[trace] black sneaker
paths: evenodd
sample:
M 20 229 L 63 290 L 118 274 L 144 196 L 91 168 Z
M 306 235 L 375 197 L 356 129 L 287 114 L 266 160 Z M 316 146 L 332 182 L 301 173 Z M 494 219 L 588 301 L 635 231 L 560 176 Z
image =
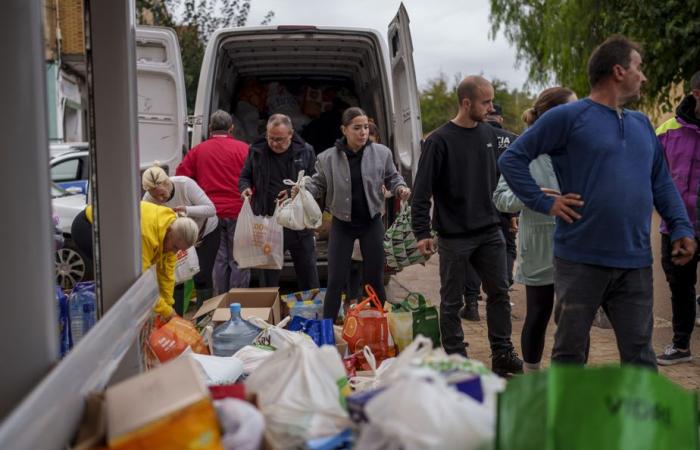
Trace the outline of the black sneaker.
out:
M 476 322 L 480 321 L 480 318 L 478 308 L 477 299 L 466 299 L 464 307 L 460 310 L 459 314 L 460 318 L 468 321 L 472 321 Z
M 523 369 L 523 363 L 514 349 L 510 349 L 502 350 L 497 352 L 492 355 L 492 371 L 499 376 L 505 377 L 511 374 L 515 374 L 522 373 Z
M 657 363 L 660 365 L 665 366 L 677 364 L 685 362 L 689 362 L 693 359 L 691 353 L 689 349 L 684 351 L 678 349 L 672 344 L 665 346 L 663 354 L 657 356 Z

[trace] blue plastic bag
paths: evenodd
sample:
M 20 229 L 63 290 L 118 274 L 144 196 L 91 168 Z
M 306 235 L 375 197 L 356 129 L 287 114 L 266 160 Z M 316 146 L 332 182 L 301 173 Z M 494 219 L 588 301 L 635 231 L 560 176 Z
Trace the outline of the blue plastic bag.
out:
M 55 291 L 57 303 L 58 311 L 59 348 L 60 357 L 63 358 L 69 351 L 73 345 L 70 326 L 68 298 L 61 288 L 59 286 L 55 286 Z
M 322 319 L 318 320 L 310 319 L 306 319 L 300 316 L 295 316 L 292 319 L 288 327 L 288 331 L 301 331 L 309 335 L 312 339 L 319 347 L 323 345 L 335 345 L 335 338 L 333 328 L 333 321 L 330 319 Z

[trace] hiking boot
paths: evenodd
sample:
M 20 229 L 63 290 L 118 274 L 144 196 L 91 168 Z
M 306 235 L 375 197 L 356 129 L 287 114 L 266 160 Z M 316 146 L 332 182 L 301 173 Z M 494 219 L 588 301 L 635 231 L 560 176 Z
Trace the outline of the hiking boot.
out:
M 689 362 L 692 360 L 692 356 L 690 350 L 681 350 L 675 347 L 673 343 L 665 347 L 663 354 L 657 356 L 657 363 L 660 365 L 665 366 L 677 364 L 685 362 Z
M 459 314 L 460 318 L 468 321 L 472 321 L 476 322 L 480 321 L 477 301 L 476 297 L 471 299 L 466 299 L 464 307 L 460 310 Z
M 523 363 L 514 349 L 500 350 L 492 355 L 492 371 L 496 374 L 502 377 L 505 377 L 511 374 L 523 373 Z

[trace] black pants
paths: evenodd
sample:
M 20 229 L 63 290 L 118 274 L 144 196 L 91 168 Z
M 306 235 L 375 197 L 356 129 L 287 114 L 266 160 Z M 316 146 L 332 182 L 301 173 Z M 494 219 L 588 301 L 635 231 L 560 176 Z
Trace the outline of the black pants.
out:
M 513 274 L 514 262 L 517 255 L 516 234 L 510 231 L 510 214 L 500 214 L 502 232 L 504 236 L 506 244 L 506 271 L 509 286 L 513 284 Z M 481 280 L 475 269 L 468 262 L 467 266 L 465 287 L 464 290 L 465 301 L 474 300 L 480 295 L 481 287 Z
M 696 303 L 695 285 L 697 280 L 698 253 L 694 256 L 692 260 L 685 265 L 676 265 L 671 260 L 672 245 L 668 234 L 662 234 L 662 255 L 661 262 L 671 293 L 673 336 L 673 343 L 676 348 L 689 349 L 691 335 L 695 325 Z
M 472 265 L 482 281 L 487 298 L 486 305 L 488 335 L 492 353 L 512 349 L 511 334 L 512 329 L 510 300 L 508 294 L 508 282 L 506 272 L 506 246 L 501 227 L 494 226 L 476 235 L 465 238 L 440 238 L 438 243 L 440 262 L 441 297 L 440 312 L 440 322 L 444 350 L 449 353 L 464 353 L 464 336 L 461 321 L 458 313 L 463 304 L 463 294 L 468 262 Z
M 384 276 L 385 258 L 383 246 L 384 226 L 381 216 L 377 215 L 366 227 L 355 227 L 334 217 L 331 224 L 328 253 L 328 285 L 324 303 L 324 317 L 335 320 L 339 311 L 342 291 L 348 282 L 352 260 L 354 241 L 359 238 L 361 251 L 363 256 L 363 280 L 373 288 L 382 302 L 386 302 L 386 295 L 383 282 Z
M 213 287 L 213 281 L 212 274 L 215 260 L 220 242 L 221 232 L 220 227 L 218 224 L 215 229 L 203 237 L 199 245 L 195 247 L 200 267 L 200 272 L 193 277 L 195 287 L 198 291 L 203 290 L 212 291 Z
M 526 297 L 527 307 L 526 316 L 521 335 L 521 344 L 524 362 L 532 364 L 538 364 L 541 360 L 544 348 L 546 329 L 552 313 L 554 301 L 554 284 L 539 286 L 526 286 Z
M 314 236 L 312 230 L 303 230 L 297 231 L 284 228 L 284 251 L 289 250 L 294 266 L 297 282 L 298 289 L 301 291 L 320 287 L 317 265 Z M 281 273 L 281 270 L 271 270 L 265 269 L 260 271 L 260 287 L 278 287 Z
M 554 257 L 554 285 L 558 300 L 555 313 L 557 328 L 552 356 L 552 362 L 564 363 L 585 364 L 589 342 L 589 333 L 597 310 L 602 306 L 605 310 L 614 329 L 621 361 L 656 369 L 656 358 L 652 347 L 653 315 L 653 301 L 652 268 L 624 269 L 577 263 Z

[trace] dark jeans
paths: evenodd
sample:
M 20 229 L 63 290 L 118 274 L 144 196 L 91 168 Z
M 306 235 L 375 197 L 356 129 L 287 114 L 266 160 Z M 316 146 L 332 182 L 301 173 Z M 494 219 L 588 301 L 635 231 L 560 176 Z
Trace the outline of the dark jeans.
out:
M 204 236 L 199 244 L 195 247 L 199 262 L 200 268 L 200 272 L 193 277 L 194 284 L 197 291 L 203 290 L 212 291 L 213 287 L 213 270 L 220 243 L 221 235 L 221 228 L 219 224 L 217 227 L 208 234 Z
M 482 281 L 487 298 L 486 305 L 488 335 L 491 349 L 494 353 L 498 351 L 512 349 L 511 336 L 511 308 L 508 293 L 508 283 L 506 275 L 506 247 L 501 229 L 495 226 L 476 235 L 465 238 L 440 238 L 438 242 L 440 265 L 441 290 L 440 319 L 443 347 L 447 353 L 464 352 L 464 336 L 460 318 L 458 314 L 463 304 L 462 294 L 464 290 L 468 262 L 472 265 Z
M 656 359 L 651 343 L 653 328 L 653 296 L 652 267 L 637 269 L 622 269 L 576 263 L 555 257 L 554 264 L 554 284 L 558 301 L 556 307 L 557 328 L 552 356 L 552 362 L 584 364 L 586 360 L 586 350 L 589 334 L 594 317 L 599 307 L 604 306 L 615 332 L 621 362 L 656 368 Z
M 378 214 L 366 227 L 355 227 L 348 223 L 333 217 L 331 225 L 328 250 L 328 284 L 324 304 L 324 317 L 335 320 L 339 311 L 342 291 L 348 283 L 354 243 L 356 239 L 360 239 L 360 246 L 363 257 L 363 281 L 372 286 L 382 303 L 387 299 L 383 283 L 385 260 L 383 241 L 385 231 L 382 219 Z
M 214 296 L 227 292 L 232 288 L 248 288 L 250 281 L 250 270 L 239 268 L 233 257 L 233 249 L 236 220 L 228 218 L 219 218 L 220 242 L 214 264 L 213 275 Z
M 284 228 L 284 251 L 289 250 L 294 266 L 298 289 L 301 291 L 320 287 L 317 265 L 314 237 L 313 231 L 309 230 L 296 231 Z M 281 273 L 281 270 L 273 270 L 263 269 L 259 271 L 260 273 L 260 287 L 278 287 Z
M 506 243 L 506 270 L 509 286 L 513 284 L 513 274 L 514 262 L 517 256 L 516 233 L 510 232 L 510 215 L 500 215 L 501 227 Z M 464 292 L 465 300 L 474 300 L 480 295 L 481 287 L 481 280 L 478 274 L 472 266 L 468 262 Z
M 542 357 L 544 347 L 546 330 L 553 309 L 554 297 L 554 284 L 539 286 L 526 286 L 526 296 L 527 310 L 521 336 L 521 344 L 524 362 L 532 364 L 536 364 L 540 362 Z
M 676 348 L 689 349 L 691 335 L 695 325 L 696 303 L 696 295 L 695 286 L 697 279 L 698 254 L 686 265 L 676 265 L 671 260 L 671 253 L 672 247 L 669 235 L 662 233 L 662 255 L 661 262 L 671 293 L 673 336 L 673 343 Z

